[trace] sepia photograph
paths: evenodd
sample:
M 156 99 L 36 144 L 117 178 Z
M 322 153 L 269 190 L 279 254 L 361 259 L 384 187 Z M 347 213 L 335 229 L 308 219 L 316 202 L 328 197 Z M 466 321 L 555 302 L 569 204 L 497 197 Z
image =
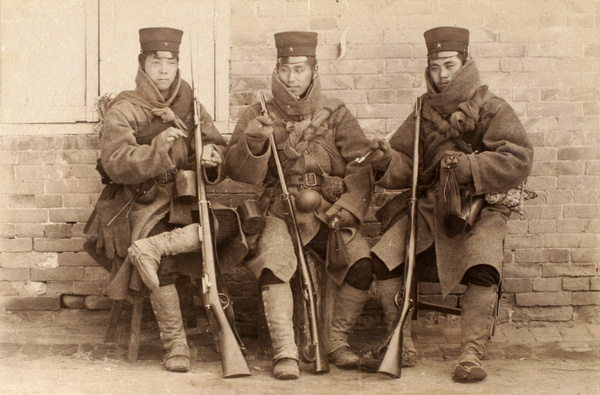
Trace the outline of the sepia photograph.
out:
M 0 394 L 412 394 L 591 394 L 600 392 L 600 0 L 0 0 Z

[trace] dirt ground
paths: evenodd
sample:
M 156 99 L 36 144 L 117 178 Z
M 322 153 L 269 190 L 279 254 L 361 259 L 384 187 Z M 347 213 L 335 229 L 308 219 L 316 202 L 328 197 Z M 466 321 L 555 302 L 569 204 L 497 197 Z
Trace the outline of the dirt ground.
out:
M 127 328 L 121 328 L 119 339 L 114 343 L 104 343 L 103 338 L 108 313 L 63 311 L 31 314 L 0 314 L 0 394 L 145 394 L 281 394 L 385 394 L 398 392 L 416 394 L 600 394 L 600 330 L 595 324 L 573 323 L 566 325 L 555 324 L 535 327 L 529 326 L 501 325 L 488 349 L 488 358 L 483 362 L 489 374 L 483 382 L 468 384 L 455 383 L 452 379 L 453 366 L 459 347 L 455 342 L 456 330 L 445 323 L 436 327 L 417 327 L 417 349 L 421 357 L 416 367 L 403 369 L 401 379 L 394 379 L 381 374 L 341 370 L 333 366 L 329 374 L 313 375 L 311 365 L 302 365 L 301 379 L 292 381 L 278 381 L 272 377 L 270 360 L 257 345 L 257 339 L 248 339 L 247 363 L 252 373 L 250 377 L 224 379 L 219 356 L 214 350 L 210 333 L 187 334 L 193 353 L 191 372 L 173 373 L 165 371 L 160 361 L 163 352 L 154 321 L 144 322 L 138 362 L 127 362 Z M 356 345 L 375 343 L 382 335 L 369 331 L 354 334 L 350 341 Z
M 102 361 L 60 357 L 52 357 L 40 359 L 11 358 L 0 361 L 0 393 L 5 394 L 225 394 L 233 393 L 260 394 L 296 393 L 301 394 L 364 394 L 401 392 L 411 394 L 596 394 L 600 393 L 600 367 L 585 360 L 492 360 L 485 362 L 490 375 L 483 382 L 471 384 L 456 383 L 451 380 L 452 362 L 422 359 L 416 367 L 404 370 L 401 379 L 391 379 L 384 375 L 340 370 L 334 367 L 330 373 L 317 376 L 310 373 L 310 366 L 303 366 L 301 379 L 294 381 L 278 381 L 271 376 L 269 361 L 249 361 L 252 377 L 222 379 L 220 362 L 209 362 L 195 363 L 190 372 L 181 374 L 166 372 L 157 361 L 143 361 L 135 363 L 108 359 Z

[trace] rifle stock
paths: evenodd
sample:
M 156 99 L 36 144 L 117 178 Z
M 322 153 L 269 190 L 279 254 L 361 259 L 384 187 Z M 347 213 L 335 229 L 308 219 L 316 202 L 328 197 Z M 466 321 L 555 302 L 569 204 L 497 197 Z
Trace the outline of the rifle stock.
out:
M 410 204 L 408 237 L 407 241 L 406 256 L 404 268 L 404 283 L 402 301 L 402 306 L 397 315 L 391 332 L 388 336 L 380 350 L 385 350 L 385 354 L 381 362 L 378 372 L 386 374 L 394 378 L 400 378 L 402 365 L 402 354 L 403 338 L 402 329 L 405 322 L 409 315 L 414 309 L 415 302 L 412 297 L 412 289 L 414 282 L 414 273 L 416 262 L 416 223 L 419 156 L 420 122 L 421 97 L 418 97 L 415 106 L 415 113 L 416 119 L 415 126 L 413 154 L 413 166 Z
M 202 293 L 206 311 L 214 317 L 218 325 L 218 335 L 223 373 L 223 377 L 228 378 L 247 376 L 251 375 L 238 341 L 224 310 L 222 304 L 217 286 L 216 268 L 209 213 L 209 203 L 206 196 L 206 188 L 202 170 L 201 159 L 203 148 L 201 132 L 200 105 L 194 92 L 195 143 L 196 161 L 196 171 L 198 191 L 198 202 L 200 211 L 199 215 L 200 219 L 199 238 L 201 245 L 203 260 Z
M 282 192 L 282 198 L 287 204 L 290 215 L 289 221 L 292 225 L 290 230 L 293 235 L 300 274 L 301 280 L 303 297 L 306 305 L 309 324 L 309 332 L 311 339 L 309 354 L 313 359 L 315 373 L 326 373 L 330 370 L 327 358 L 327 354 L 320 340 L 320 334 L 317 319 L 318 312 L 316 302 L 316 293 L 312 277 L 307 262 L 300 233 L 295 214 L 295 210 L 286 184 L 282 166 L 280 161 L 274 136 L 271 134 L 269 138 L 273 157 L 277 170 Z M 264 94 L 261 90 L 259 93 L 261 105 L 261 115 L 268 115 Z

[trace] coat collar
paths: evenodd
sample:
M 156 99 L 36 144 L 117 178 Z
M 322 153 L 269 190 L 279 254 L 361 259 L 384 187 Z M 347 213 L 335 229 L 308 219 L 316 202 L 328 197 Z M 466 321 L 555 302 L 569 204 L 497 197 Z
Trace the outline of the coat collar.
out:
M 136 84 L 136 91 L 151 102 L 156 107 L 168 107 L 176 97 L 181 85 L 181 78 L 179 70 L 176 77 L 169 90 L 167 98 L 164 98 L 154 83 L 140 66 L 135 80 Z
M 425 78 L 428 92 L 424 96 L 425 101 L 442 116 L 447 116 L 457 110 L 459 104 L 472 98 L 478 89 L 482 84 L 476 64 L 472 59 L 468 59 L 467 61 L 455 75 L 451 81 L 441 93 L 437 91 L 429 73 L 428 67 L 425 72 Z
M 272 92 L 274 100 L 279 108 L 281 110 L 293 120 L 298 120 L 298 118 L 304 118 L 313 114 L 319 107 L 321 99 L 321 87 L 319 74 L 317 73 L 304 98 L 300 99 L 293 95 L 280 79 L 275 69 L 272 75 Z

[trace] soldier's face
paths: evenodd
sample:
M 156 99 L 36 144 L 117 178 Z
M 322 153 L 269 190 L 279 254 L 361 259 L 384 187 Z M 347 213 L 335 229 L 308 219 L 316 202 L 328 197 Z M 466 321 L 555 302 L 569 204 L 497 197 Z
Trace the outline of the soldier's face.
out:
M 295 96 L 301 97 L 305 94 L 311 83 L 313 78 L 313 71 L 308 61 L 309 60 L 300 61 L 301 58 L 306 59 L 306 57 L 289 57 L 288 59 L 289 63 L 279 64 L 277 71 L 280 79 Z
M 462 67 L 463 62 L 456 54 L 455 56 L 445 57 L 438 57 L 438 58 L 429 60 L 429 72 L 432 79 L 437 88 L 441 92 L 447 86 L 461 67 Z
M 169 51 L 157 51 L 156 56 L 152 55 L 145 59 L 144 70 L 161 92 L 168 91 L 176 77 L 178 68 L 178 61 L 176 57 L 175 59 Z

